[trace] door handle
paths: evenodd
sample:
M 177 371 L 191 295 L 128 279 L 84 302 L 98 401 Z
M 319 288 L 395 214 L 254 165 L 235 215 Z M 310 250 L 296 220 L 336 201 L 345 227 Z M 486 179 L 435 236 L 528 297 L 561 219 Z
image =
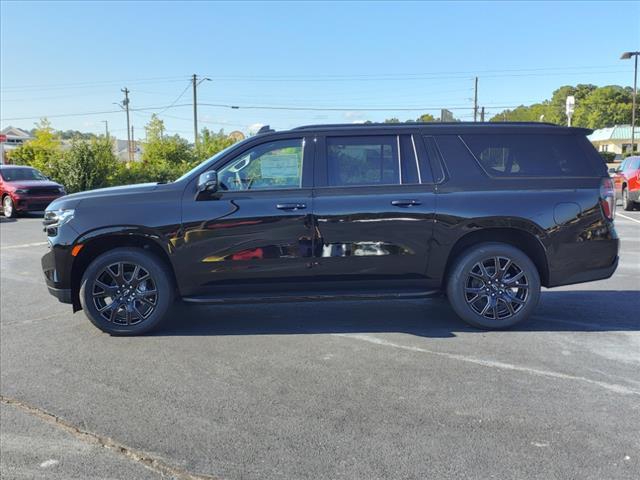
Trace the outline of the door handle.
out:
M 421 205 L 421 202 L 420 202 L 416 200 L 409 199 L 405 200 L 401 200 L 394 200 L 390 203 L 394 206 L 403 207 L 407 207 Z
M 297 210 L 306 209 L 306 204 L 302 203 L 280 203 L 276 205 L 276 207 L 281 210 Z

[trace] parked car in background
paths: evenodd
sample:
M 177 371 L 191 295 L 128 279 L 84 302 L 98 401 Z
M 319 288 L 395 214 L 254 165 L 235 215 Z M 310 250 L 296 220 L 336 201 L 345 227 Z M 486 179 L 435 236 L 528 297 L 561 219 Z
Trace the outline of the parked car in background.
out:
M 50 180 L 35 168 L 25 166 L 5 165 L 0 165 L 0 194 L 2 202 L 2 210 L 5 217 L 12 217 L 22 212 L 33 211 L 43 211 L 54 200 L 66 194 L 63 186 Z
M 640 156 L 632 156 L 627 158 L 616 168 L 609 169 L 609 171 L 613 180 L 616 194 L 616 201 L 621 199 L 624 210 L 632 210 L 639 205 L 640 199 Z
M 47 208 L 44 219 L 50 250 L 41 261 L 49 292 L 76 310 L 83 309 L 95 326 L 110 334 L 131 335 L 147 332 L 161 321 L 176 296 L 189 303 L 210 304 L 339 299 L 362 300 L 416 298 L 444 292 L 458 316 L 478 328 L 506 328 L 528 318 L 536 307 L 542 286 L 551 287 L 609 278 L 617 268 L 619 240 L 613 224 L 614 190 L 604 162 L 587 139 L 588 130 L 539 123 L 315 125 L 279 132 L 266 129 L 224 150 L 172 183 L 135 185 L 89 191 L 62 197 Z

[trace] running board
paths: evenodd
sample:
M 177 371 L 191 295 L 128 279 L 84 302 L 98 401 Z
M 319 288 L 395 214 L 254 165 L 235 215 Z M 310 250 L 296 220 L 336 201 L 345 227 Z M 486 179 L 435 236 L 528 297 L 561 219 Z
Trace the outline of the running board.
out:
M 275 295 L 271 293 L 259 296 L 255 295 L 230 294 L 222 294 L 216 297 L 202 296 L 182 297 L 182 300 L 189 303 L 206 304 L 247 304 L 322 301 L 328 300 L 333 301 L 378 300 L 387 300 L 418 299 L 430 297 L 441 294 L 440 290 L 419 291 L 392 292 L 362 292 L 336 293 L 328 292 L 304 294 L 299 292 L 294 292 Z

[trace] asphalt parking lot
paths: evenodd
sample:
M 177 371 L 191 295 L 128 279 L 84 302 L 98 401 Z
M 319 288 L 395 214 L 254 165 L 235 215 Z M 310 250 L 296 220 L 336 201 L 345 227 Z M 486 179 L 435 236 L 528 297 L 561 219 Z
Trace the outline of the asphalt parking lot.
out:
M 39 216 L 0 221 L 0 335 L 1 447 L 0 474 L 4 478 L 89 478 L 368 479 L 398 478 L 505 479 L 640 479 L 640 212 L 619 212 L 616 221 L 622 244 L 620 268 L 610 280 L 545 291 L 534 318 L 510 331 L 484 333 L 465 326 L 443 300 L 210 307 L 176 306 L 167 325 L 155 335 L 135 338 L 113 338 L 95 329 L 81 312 L 74 314 L 47 293 L 40 268 L 40 256 L 47 250 Z

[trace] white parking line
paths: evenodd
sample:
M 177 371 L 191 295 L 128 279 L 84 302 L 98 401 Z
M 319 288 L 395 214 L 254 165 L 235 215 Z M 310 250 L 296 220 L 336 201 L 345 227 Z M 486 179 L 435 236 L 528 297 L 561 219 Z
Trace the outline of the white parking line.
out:
M 640 225 L 640 220 L 634 218 L 618 213 L 616 213 L 616 216 L 619 216 L 626 219 L 636 223 L 639 223 Z
M 44 246 L 48 244 L 48 242 L 35 242 L 37 243 L 33 243 L 14 245 L 4 246 L 0 246 L 0 250 L 17 249 L 22 248 L 26 248 L 40 246 Z
M 599 381 L 584 377 L 571 375 L 547 370 L 543 370 L 496 361 L 476 358 L 463 355 L 436 351 L 413 346 L 403 345 L 388 341 L 371 335 L 363 334 L 340 334 L 336 333 L 331 335 L 363 341 L 378 345 L 415 352 L 429 354 L 474 364 L 482 366 L 504 370 L 516 371 L 534 375 L 566 380 L 572 380 L 592 384 L 616 393 L 640 395 L 640 391 L 623 385 Z

